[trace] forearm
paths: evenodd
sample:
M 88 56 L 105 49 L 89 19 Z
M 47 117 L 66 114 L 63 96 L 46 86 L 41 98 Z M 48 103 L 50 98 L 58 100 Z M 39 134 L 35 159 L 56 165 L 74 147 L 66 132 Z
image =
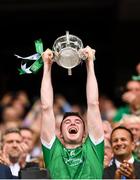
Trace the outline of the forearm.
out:
M 94 65 L 93 60 L 92 60 L 86 64 L 87 72 L 87 85 L 86 89 L 87 93 L 87 104 L 94 104 L 92 105 L 98 104 L 98 87 L 96 77 L 95 78 Z
M 92 56 L 91 51 L 90 49 L 89 51 L 89 55 L 88 59 L 86 63 L 87 73 L 87 83 L 86 87 L 87 101 L 87 121 L 88 131 L 91 136 L 96 140 L 103 136 L 103 132 L 102 123 L 101 117 L 99 109 L 98 96 L 98 86 L 94 70 L 94 53 Z
M 53 137 L 55 132 L 55 121 L 53 109 L 53 90 L 51 80 L 51 68 L 52 66 L 51 59 L 48 58 L 52 58 L 48 55 L 52 55 L 50 51 L 46 51 L 45 53 L 46 59 L 44 57 L 44 65 L 43 76 L 41 86 L 41 101 L 42 117 L 41 134 L 42 139 L 46 140 L 49 143 Z
M 51 67 L 50 67 L 46 64 L 44 64 L 44 68 L 42 81 L 41 86 L 41 101 L 42 109 L 45 110 L 49 108 L 53 108 L 53 90 L 51 80 Z

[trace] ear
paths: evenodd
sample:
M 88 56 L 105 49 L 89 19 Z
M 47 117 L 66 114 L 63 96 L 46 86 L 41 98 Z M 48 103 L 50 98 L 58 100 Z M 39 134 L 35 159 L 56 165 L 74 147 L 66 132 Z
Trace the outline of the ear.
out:
M 86 130 L 85 132 L 84 130 L 83 137 L 84 138 L 86 138 L 87 134 Z
M 82 143 L 84 143 L 87 136 L 87 135 L 86 131 L 84 131 L 82 139 Z
M 60 138 L 63 139 L 63 135 L 61 131 L 60 134 Z

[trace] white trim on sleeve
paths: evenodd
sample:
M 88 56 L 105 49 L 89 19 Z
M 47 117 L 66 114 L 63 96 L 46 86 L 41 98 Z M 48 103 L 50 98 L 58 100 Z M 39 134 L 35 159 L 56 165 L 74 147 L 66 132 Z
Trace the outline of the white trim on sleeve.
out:
M 54 137 L 51 139 L 50 143 L 48 143 L 43 139 L 41 137 L 41 142 L 43 145 L 44 146 L 48 149 L 52 149 L 51 148 L 56 138 L 55 134 Z
M 97 145 L 101 143 L 104 139 L 104 135 L 102 136 L 97 140 L 95 140 L 93 136 L 89 135 L 89 137 L 94 145 Z

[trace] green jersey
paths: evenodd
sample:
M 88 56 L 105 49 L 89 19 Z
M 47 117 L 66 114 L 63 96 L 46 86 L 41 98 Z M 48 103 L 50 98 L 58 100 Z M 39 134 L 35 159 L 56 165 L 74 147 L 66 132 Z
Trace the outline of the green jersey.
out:
M 50 173 L 52 179 L 102 179 L 103 166 L 104 154 L 104 145 L 103 141 L 95 146 L 94 144 L 88 136 L 85 142 L 85 143 L 81 145 L 81 146 L 74 149 L 66 149 L 60 141 L 56 138 L 51 148 L 49 149 L 44 145 L 42 144 L 45 166 L 49 169 Z

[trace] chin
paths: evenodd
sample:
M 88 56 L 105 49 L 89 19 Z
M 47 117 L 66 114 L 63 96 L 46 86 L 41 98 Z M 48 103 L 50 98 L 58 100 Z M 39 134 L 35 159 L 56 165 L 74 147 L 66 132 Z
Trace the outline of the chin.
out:
M 119 152 L 114 154 L 118 155 L 116 156 L 125 156 L 126 154 L 126 152 Z
M 74 140 L 79 140 L 80 139 L 78 135 L 76 134 L 72 135 L 71 136 L 70 134 L 69 139 Z
M 82 140 L 80 140 L 76 138 L 70 138 L 70 143 L 73 144 L 82 144 Z
M 77 142 L 79 140 L 76 138 L 69 138 L 69 141 L 72 142 Z

